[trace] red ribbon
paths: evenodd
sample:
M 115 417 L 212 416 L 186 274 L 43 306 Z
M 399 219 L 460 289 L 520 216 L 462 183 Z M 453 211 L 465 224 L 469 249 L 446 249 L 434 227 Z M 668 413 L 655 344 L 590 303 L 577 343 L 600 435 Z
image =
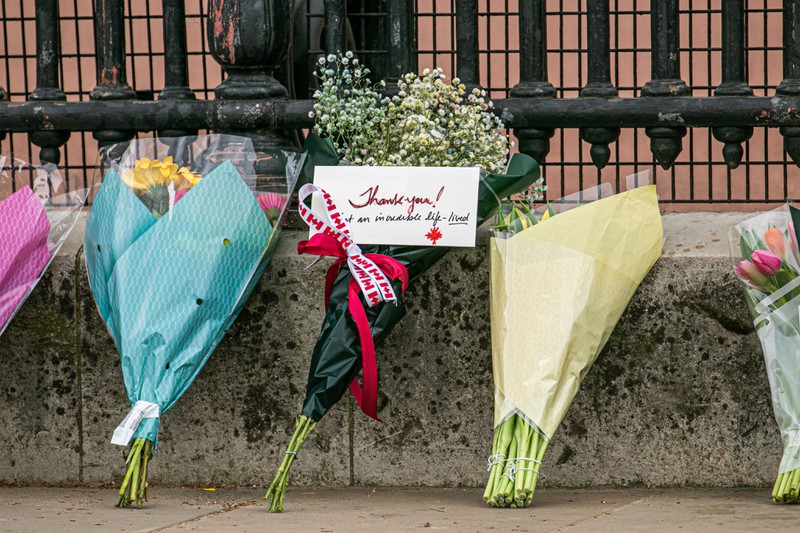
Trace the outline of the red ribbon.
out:
M 356 325 L 361 346 L 361 354 L 363 373 L 363 385 L 360 385 L 357 378 L 350 384 L 350 389 L 358 405 L 366 415 L 381 422 L 377 415 L 378 372 L 375 348 L 371 330 L 365 309 L 359 296 L 363 288 L 355 277 L 351 277 L 348 290 L 348 309 Z M 347 264 L 352 271 L 353 267 L 348 261 L 348 252 L 352 253 L 352 242 L 349 238 L 349 231 L 345 230 L 342 234 L 348 236 L 344 240 L 341 235 L 333 236 L 331 231 L 315 234 L 307 241 L 303 241 L 298 244 L 298 253 L 339 258 L 331 265 L 326 274 L 325 301 L 327 312 L 334 283 L 342 267 Z M 401 287 L 403 294 L 408 286 L 409 278 L 407 268 L 394 258 L 380 254 L 361 254 L 359 249 L 358 255 L 366 258 L 379 268 L 382 274 L 388 279 L 401 281 Z

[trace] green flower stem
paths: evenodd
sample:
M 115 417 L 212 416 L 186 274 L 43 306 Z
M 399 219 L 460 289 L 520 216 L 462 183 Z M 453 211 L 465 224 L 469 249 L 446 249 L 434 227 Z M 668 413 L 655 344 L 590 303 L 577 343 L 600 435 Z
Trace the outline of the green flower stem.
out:
M 505 463 L 511 439 L 513 427 L 513 421 L 509 418 L 496 428 L 498 436 L 498 444 L 496 448 L 493 452 L 496 464 L 494 466 L 492 473 L 493 477 L 489 480 L 492 487 L 487 503 L 494 506 L 500 506 L 497 500 L 503 472 L 505 468 Z
M 513 479 L 513 468 L 515 463 L 510 462 L 517 457 L 518 440 L 512 437 L 511 443 L 508 448 L 507 461 L 505 466 L 498 493 L 498 500 L 507 505 L 513 501 L 512 495 L 514 482 Z
M 272 482 L 269 487 L 265 496 L 265 500 L 270 501 L 269 512 L 283 512 L 283 502 L 288 485 L 291 466 L 297 454 L 300 450 L 308 437 L 314 429 L 316 424 L 313 420 L 305 416 L 301 416 L 297 418 L 296 427 L 280 466 Z
M 144 447 L 144 453 L 142 462 L 141 479 L 139 486 L 139 491 L 136 496 L 136 504 L 139 509 L 143 506 L 143 501 L 147 501 L 147 470 L 150 458 L 152 457 L 153 443 L 145 438 Z
M 492 472 L 493 476 L 491 480 L 492 490 L 487 503 L 494 506 L 499 506 L 498 497 L 501 482 L 504 478 L 502 475 L 505 468 L 505 462 L 508 458 L 509 447 L 512 439 L 514 424 L 514 417 L 510 417 L 495 429 L 499 436 L 497 449 L 493 450 L 493 455 L 498 458 L 497 463 L 494 467 Z
M 483 499 L 490 505 L 499 507 L 522 508 L 531 504 L 538 479 L 538 470 L 548 445 L 549 441 L 537 428 L 529 423 L 516 413 L 495 428 L 492 452 L 492 466 Z M 513 480 L 509 476 L 514 471 Z
M 126 459 L 126 473 L 119 491 L 119 496 L 115 506 L 120 507 L 128 507 L 134 504 L 140 509 L 143 505 L 143 501 L 146 501 L 147 477 L 147 467 L 153 451 L 153 443 L 147 439 L 141 438 L 136 438 L 132 443 Z
M 772 498 L 775 503 L 800 503 L 800 466 L 792 471 L 781 473 L 777 476 L 776 482 L 772 494 Z
M 776 479 L 773 490 L 771 496 L 771 497 L 774 502 L 778 502 L 778 496 L 780 487 L 782 480 L 783 474 L 779 473 Z
M 139 478 L 141 466 L 142 446 L 139 445 L 133 458 L 131 465 L 133 475 L 131 476 L 130 487 L 127 504 L 130 505 L 131 502 L 136 499 L 136 495 L 138 491 Z
M 529 438 L 530 426 L 522 421 L 521 417 L 517 417 L 517 422 L 515 426 L 515 438 L 518 443 L 518 449 L 517 458 L 527 458 L 529 449 Z M 516 472 L 512 494 L 515 502 L 524 501 L 524 497 L 521 497 L 524 490 L 524 479 L 527 472 L 523 470 Z M 525 461 L 521 461 L 517 460 L 516 467 L 525 467 Z
M 536 456 L 538 441 L 538 432 L 534 430 L 530 425 L 524 424 L 526 428 L 527 432 L 525 439 L 524 453 L 519 455 L 524 459 L 518 460 L 517 479 L 517 486 L 515 492 L 515 501 L 520 506 L 524 506 L 531 492 L 529 485 L 532 480 L 532 478 L 536 464 L 533 460 Z
M 499 465 L 497 460 L 490 459 L 489 479 L 483 497 L 483 498 L 487 503 L 492 493 L 496 472 Z M 494 457 L 497 452 L 501 432 L 498 427 L 493 433 L 492 457 Z
M 544 455 L 548 446 L 549 442 L 543 435 L 539 435 L 538 443 L 538 447 L 536 451 L 537 469 L 533 474 L 531 481 L 528 486 L 530 491 L 527 501 L 528 506 L 531 502 L 535 488 L 538 481 L 539 469 L 541 466 Z

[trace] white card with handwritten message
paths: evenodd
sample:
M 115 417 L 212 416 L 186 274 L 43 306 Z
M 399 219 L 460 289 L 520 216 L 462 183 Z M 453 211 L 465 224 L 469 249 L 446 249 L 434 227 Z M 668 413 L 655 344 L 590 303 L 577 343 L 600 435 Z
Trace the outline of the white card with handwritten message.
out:
M 348 224 L 354 241 L 359 244 L 408 245 L 467 247 L 475 246 L 478 191 L 480 168 L 331 166 L 315 168 L 314 184 L 329 193 Z M 312 201 L 312 210 L 319 214 L 324 212 L 320 195 L 315 194 Z

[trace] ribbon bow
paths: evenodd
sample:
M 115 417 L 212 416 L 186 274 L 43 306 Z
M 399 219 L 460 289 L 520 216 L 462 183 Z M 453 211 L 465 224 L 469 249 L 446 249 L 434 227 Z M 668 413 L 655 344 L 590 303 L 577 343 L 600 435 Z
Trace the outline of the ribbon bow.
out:
M 346 222 L 328 193 L 312 184 L 305 184 L 298 193 L 298 211 L 302 219 L 318 232 L 309 239 L 298 244 L 298 253 L 339 258 L 331 265 L 326 275 L 325 296 L 326 311 L 329 305 L 334 282 L 342 267 L 346 263 L 352 275 L 348 292 L 348 309 L 356 324 L 360 340 L 363 375 L 363 388 L 355 378 L 349 387 L 359 406 L 366 415 L 378 421 L 377 408 L 378 374 L 375 348 L 368 319 L 358 293 L 363 293 L 369 308 L 381 302 L 397 302 L 397 297 L 390 280 L 401 280 L 402 293 L 407 290 L 409 277 L 406 267 L 394 258 L 380 254 L 363 254 L 360 248 L 353 240 Z M 321 193 L 324 200 L 325 212 L 330 223 L 320 218 L 305 205 L 304 200 L 315 192 Z

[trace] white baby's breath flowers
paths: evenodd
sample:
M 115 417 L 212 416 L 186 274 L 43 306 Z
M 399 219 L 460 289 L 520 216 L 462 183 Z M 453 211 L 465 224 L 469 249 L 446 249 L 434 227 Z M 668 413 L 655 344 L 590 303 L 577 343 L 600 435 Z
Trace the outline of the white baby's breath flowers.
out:
M 331 54 L 324 58 L 320 58 L 320 74 L 315 74 L 319 81 L 320 88 L 314 94 L 315 101 L 313 114 L 317 120 L 313 130 L 323 137 L 330 138 L 337 150 L 337 154 L 343 162 L 353 164 L 365 164 L 360 155 L 367 153 L 374 147 L 376 140 L 376 133 L 383 116 L 383 111 L 380 106 L 379 86 L 372 83 L 367 76 L 368 71 L 358 65 L 358 61 L 350 51 L 343 56 Z
M 413 166 L 480 166 L 483 170 L 494 173 L 503 173 L 509 150 L 509 140 L 498 131 L 504 128 L 502 121 L 490 111 L 492 103 L 486 100 L 486 92 L 476 88 L 469 93 L 458 77 L 448 84 L 441 68 L 424 69 L 422 75 L 408 74 L 398 81 L 397 96 L 382 98 L 380 91 L 386 83 L 373 84 L 368 77 L 370 71 L 358 63 L 352 52 L 320 58 L 319 90 L 313 95 L 316 100 L 312 114 L 316 117 L 315 132 L 331 139 L 342 162 L 353 164 Z

